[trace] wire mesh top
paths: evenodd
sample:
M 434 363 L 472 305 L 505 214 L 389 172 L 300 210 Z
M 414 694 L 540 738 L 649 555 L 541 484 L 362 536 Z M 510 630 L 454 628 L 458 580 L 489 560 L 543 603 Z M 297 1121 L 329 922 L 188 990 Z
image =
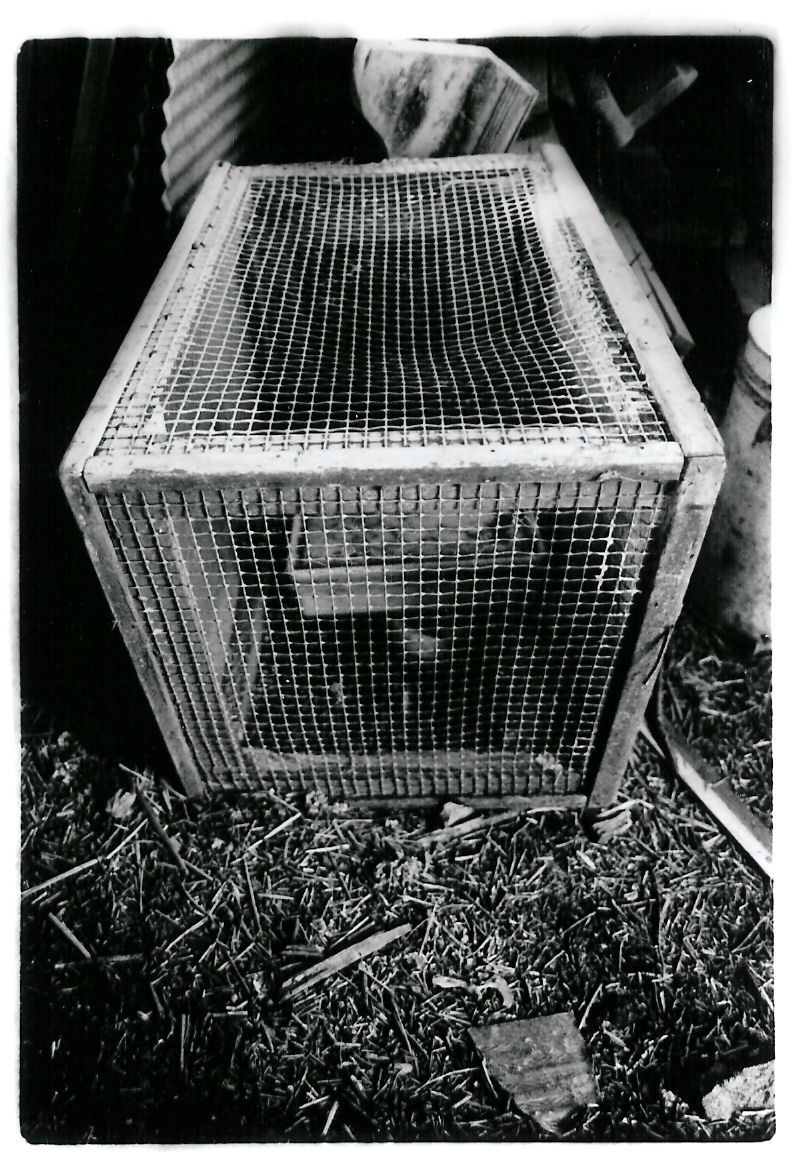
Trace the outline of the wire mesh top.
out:
M 218 192 L 170 289 L 99 445 L 98 453 L 195 452 L 324 447 L 550 442 L 631 444 L 671 438 L 643 373 L 541 155 L 400 161 L 361 166 L 226 167 Z

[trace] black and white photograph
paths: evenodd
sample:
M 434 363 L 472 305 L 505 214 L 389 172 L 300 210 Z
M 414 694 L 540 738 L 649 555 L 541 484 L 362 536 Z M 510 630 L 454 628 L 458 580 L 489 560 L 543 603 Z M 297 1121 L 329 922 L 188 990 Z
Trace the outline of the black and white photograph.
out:
M 709 30 L 564 25 L 549 34 L 523 10 L 506 27 L 448 23 L 444 34 L 369 35 L 365 24 L 195 36 L 187 19 L 146 35 L 123 23 L 97 36 L 74 26 L 14 44 L 14 227 L 18 413 L 18 813 L 11 813 L 20 887 L 10 911 L 19 933 L 17 1131 L 28 1144 L 140 1145 L 354 1142 L 759 1142 L 775 1137 L 771 447 L 777 36 L 757 25 Z

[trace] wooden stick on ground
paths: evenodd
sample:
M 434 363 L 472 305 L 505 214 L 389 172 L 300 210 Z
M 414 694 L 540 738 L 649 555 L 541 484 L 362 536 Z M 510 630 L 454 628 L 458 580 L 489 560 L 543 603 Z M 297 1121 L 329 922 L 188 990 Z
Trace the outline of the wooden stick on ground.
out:
M 24 900 L 31 897 L 89 869 L 100 863 L 106 863 L 122 850 L 139 832 L 146 822 L 142 821 L 110 852 L 105 855 L 100 855 L 93 858 L 36 884 L 22 891 L 20 899 Z
M 63 921 L 52 912 L 48 912 L 48 918 L 53 924 L 77 950 L 86 960 L 92 960 L 93 956 L 85 946 L 68 927 Z
M 771 880 L 773 876 L 771 832 L 734 793 L 726 776 L 702 759 L 679 735 L 668 723 L 663 722 L 663 732 L 672 766 L 679 777 L 714 817 Z
M 175 843 L 166 833 L 152 806 L 139 786 L 135 783 L 134 788 L 138 800 L 155 833 L 179 870 L 185 874 L 188 870 L 187 865 L 181 856 Z
M 465 836 L 484 832 L 489 828 L 517 818 L 524 813 L 517 809 L 486 817 L 478 817 L 445 827 L 428 833 L 420 837 L 416 843 L 423 847 L 460 838 Z
M 287 998 L 291 998 L 316 983 L 358 962 L 365 957 L 381 950 L 410 931 L 413 926 L 405 924 L 392 929 L 378 932 L 330 957 L 291 977 L 284 981 L 282 988 L 283 993 Z

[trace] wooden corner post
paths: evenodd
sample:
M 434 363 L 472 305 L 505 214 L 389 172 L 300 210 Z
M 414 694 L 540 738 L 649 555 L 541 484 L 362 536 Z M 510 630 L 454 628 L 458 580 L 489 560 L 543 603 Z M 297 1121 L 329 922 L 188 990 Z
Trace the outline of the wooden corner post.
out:
M 589 796 L 589 807 L 606 808 L 614 801 L 623 776 L 669 640 L 682 606 L 685 593 L 702 543 L 724 472 L 725 462 L 721 453 L 708 456 L 692 457 L 686 463 L 670 513 L 669 528 L 663 542 L 657 567 L 633 653 L 598 771 Z

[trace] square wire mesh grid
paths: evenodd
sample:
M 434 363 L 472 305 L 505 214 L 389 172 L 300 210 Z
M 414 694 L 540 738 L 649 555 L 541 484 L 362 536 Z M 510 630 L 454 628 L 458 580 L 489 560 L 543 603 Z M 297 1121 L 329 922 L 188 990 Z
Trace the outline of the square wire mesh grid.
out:
M 596 482 L 476 483 L 308 487 L 102 494 L 98 502 L 128 584 L 140 606 L 144 630 L 196 763 L 206 780 L 243 787 L 324 788 L 331 796 L 568 794 L 584 787 L 629 650 L 630 627 L 639 614 L 670 493 L 661 483 L 618 480 Z
M 308 447 L 553 442 L 600 445 L 670 440 L 670 433 L 541 155 L 288 168 L 228 168 L 197 239 L 181 267 L 98 446 L 98 454 L 202 453 Z

